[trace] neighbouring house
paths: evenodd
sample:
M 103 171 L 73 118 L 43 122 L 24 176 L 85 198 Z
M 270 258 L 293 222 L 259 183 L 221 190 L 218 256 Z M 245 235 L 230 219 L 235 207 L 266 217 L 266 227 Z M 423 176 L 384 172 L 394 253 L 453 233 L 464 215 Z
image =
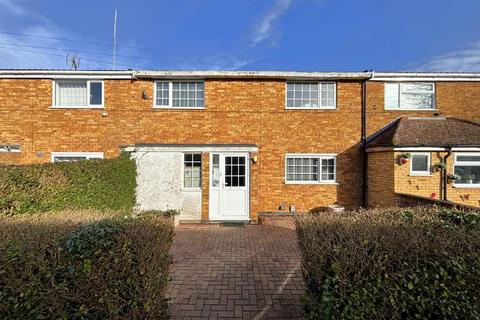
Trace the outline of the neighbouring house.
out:
M 432 117 L 409 117 L 405 116 L 395 120 L 369 138 L 366 147 L 368 162 L 368 205 L 373 206 L 387 206 L 402 205 L 403 194 L 414 195 L 455 202 L 473 206 L 480 206 L 480 123 L 451 117 L 436 116 Z
M 411 150 L 402 151 L 395 138 L 390 146 L 387 135 L 402 136 L 403 123 L 417 123 L 417 127 L 430 126 L 429 122 L 461 123 L 455 126 L 477 126 L 475 121 L 480 121 L 480 73 L 316 72 L 232 71 L 198 71 L 0 70 L 0 116 L 4 119 L 0 132 L 0 164 L 22 164 L 116 157 L 123 150 L 131 153 L 138 165 L 137 199 L 139 209 L 179 209 L 182 213 L 180 219 L 186 221 L 256 221 L 260 212 L 274 212 L 304 211 L 314 207 L 336 204 L 350 208 L 369 205 L 396 205 L 395 194 L 406 193 L 444 198 L 439 173 L 414 179 L 406 169 L 409 165 L 395 165 L 400 153 L 410 153 L 409 163 L 428 172 L 422 164 L 434 165 L 444 153 L 452 152 L 447 160 L 447 173 L 457 173 L 461 178 L 447 186 L 448 199 L 463 204 L 479 206 L 480 196 L 476 169 L 475 146 L 478 136 L 470 137 L 466 159 L 449 144 L 459 136 L 453 135 L 430 153 L 428 160 Z M 426 147 L 418 143 L 407 147 Z M 417 132 L 434 132 L 419 128 Z M 384 141 L 384 145 L 372 145 Z

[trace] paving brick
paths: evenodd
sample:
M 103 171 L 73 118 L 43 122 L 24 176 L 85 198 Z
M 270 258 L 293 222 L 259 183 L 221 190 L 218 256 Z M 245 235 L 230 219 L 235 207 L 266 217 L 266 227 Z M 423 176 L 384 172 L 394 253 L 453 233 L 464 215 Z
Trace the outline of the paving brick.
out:
M 173 263 L 170 268 L 170 279 L 167 290 L 167 297 L 170 298 L 172 317 L 178 319 L 188 317 L 255 319 L 277 318 L 298 319 L 302 318 L 302 310 L 299 298 L 304 293 L 300 265 L 300 260 L 293 219 L 289 218 L 270 218 L 264 220 L 264 224 L 248 226 L 244 228 L 229 228 L 216 225 L 198 226 L 181 226 L 177 229 L 172 247 Z

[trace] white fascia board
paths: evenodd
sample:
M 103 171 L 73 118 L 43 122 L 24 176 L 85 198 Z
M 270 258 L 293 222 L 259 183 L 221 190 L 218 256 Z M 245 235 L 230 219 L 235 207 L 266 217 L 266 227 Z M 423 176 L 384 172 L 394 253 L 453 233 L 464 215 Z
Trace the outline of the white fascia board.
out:
M 418 73 L 412 72 L 373 72 L 372 76 L 371 81 L 399 82 L 418 81 L 480 81 L 480 73 L 446 73 L 422 72 Z
M 81 70 L 77 71 L 59 70 L 0 70 L 0 78 L 12 78 L 35 79 L 133 79 L 133 71 L 91 71 Z
M 392 149 L 395 151 L 428 151 L 433 152 L 440 151 L 444 151 L 447 149 L 443 147 L 397 147 Z
M 204 146 L 200 145 L 196 146 L 184 145 L 186 146 L 178 145 L 174 145 L 170 146 L 131 146 L 123 147 L 122 150 L 128 152 L 233 152 L 231 153 L 240 152 L 258 152 L 258 146 L 237 146 L 233 145 L 229 146 L 224 146 L 206 145 Z
M 261 78 L 284 79 L 300 80 L 304 79 L 315 80 L 328 79 L 332 80 L 349 79 L 367 79 L 371 77 L 371 72 L 301 72 L 279 71 L 149 71 L 143 70 L 145 71 L 135 71 L 133 75 L 137 78 L 168 79 L 194 79 L 217 78 Z
M 469 152 L 480 151 L 480 147 L 453 147 L 452 150 L 454 152 L 464 152 L 462 151 Z

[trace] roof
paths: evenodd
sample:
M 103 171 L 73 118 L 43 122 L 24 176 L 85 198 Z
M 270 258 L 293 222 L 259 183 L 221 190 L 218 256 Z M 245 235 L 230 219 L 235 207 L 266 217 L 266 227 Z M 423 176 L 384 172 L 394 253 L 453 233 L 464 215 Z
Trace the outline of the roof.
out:
M 243 79 L 247 78 L 258 79 L 324 80 L 346 80 L 350 79 L 355 80 L 390 81 L 480 81 L 480 73 L 458 72 L 383 72 L 371 71 L 349 72 L 310 72 L 288 71 L 227 71 L 197 70 L 84 70 L 50 69 L 0 69 L 0 78 L 93 78 L 95 77 L 103 79 L 133 79 L 137 78 L 154 79 L 183 78 L 187 79 L 224 78 L 236 78 Z
M 367 139 L 366 148 L 383 147 L 475 147 L 480 146 L 480 123 L 453 117 L 438 117 L 402 117 L 395 120 Z

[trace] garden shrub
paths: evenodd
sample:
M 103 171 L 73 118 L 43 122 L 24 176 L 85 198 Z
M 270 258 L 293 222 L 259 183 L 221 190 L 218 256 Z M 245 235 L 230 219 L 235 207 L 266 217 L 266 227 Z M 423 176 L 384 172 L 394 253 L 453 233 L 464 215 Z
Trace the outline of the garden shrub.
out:
M 3 234 L 0 245 L 0 313 L 4 319 L 43 319 L 47 318 L 64 319 L 161 319 L 168 318 L 168 306 L 163 294 L 166 286 L 168 266 L 170 262 L 169 250 L 173 233 L 172 218 L 158 212 L 148 212 L 135 217 L 125 211 L 121 211 L 114 214 L 109 214 L 106 219 L 95 219 L 86 223 L 71 222 L 66 215 L 64 232 L 61 232 L 62 226 L 57 226 L 50 237 L 50 242 L 39 244 L 35 237 L 31 236 L 22 241 L 21 232 L 27 230 L 33 232 L 37 229 L 25 228 L 25 218 L 20 222 L 17 229 L 10 219 L 17 219 L 18 216 L 5 218 L 9 223 L 8 231 L 20 231 L 10 236 Z M 42 216 L 58 216 L 54 213 Z M 42 235 L 43 230 L 37 232 Z
M 403 209 L 367 210 L 357 212 L 335 213 L 326 212 L 320 215 L 306 214 L 297 218 L 297 231 L 302 257 L 303 274 L 306 283 L 305 310 L 307 319 L 480 319 L 480 222 L 479 213 L 465 213 L 453 210 L 431 207 Z
M 52 163 L 17 166 L 0 166 L 0 213 L 7 214 L 17 214 L 35 212 L 42 212 L 65 209 L 85 209 L 89 208 L 98 209 L 130 209 L 135 205 L 136 166 L 134 160 L 127 154 L 123 152 L 119 158 L 104 160 L 89 160 L 74 162 Z

